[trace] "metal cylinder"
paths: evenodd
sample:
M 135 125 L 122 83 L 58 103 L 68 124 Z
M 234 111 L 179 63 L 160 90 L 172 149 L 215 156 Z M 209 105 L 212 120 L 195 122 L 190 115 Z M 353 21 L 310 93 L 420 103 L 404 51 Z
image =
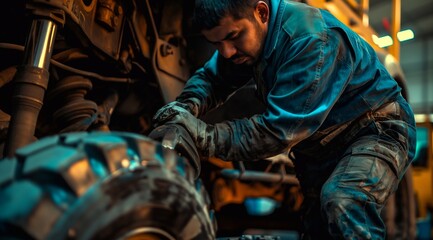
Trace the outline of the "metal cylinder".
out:
M 54 41 L 57 28 L 57 25 L 53 21 L 46 19 L 35 19 L 32 24 L 25 48 L 25 53 L 24 58 L 23 65 L 31 66 L 43 69 L 48 70 L 53 48 Z
M 31 142 L 34 136 L 35 129 L 38 116 L 43 104 L 44 95 L 48 85 L 49 74 L 48 70 L 53 49 L 54 40 L 56 33 L 57 26 L 53 21 L 46 19 L 34 19 L 26 43 L 23 63 L 18 69 L 13 81 L 14 87 L 14 92 L 12 98 L 12 108 L 11 121 L 9 126 L 7 139 L 5 147 L 5 156 L 12 157 L 15 153 L 16 149 L 25 145 Z

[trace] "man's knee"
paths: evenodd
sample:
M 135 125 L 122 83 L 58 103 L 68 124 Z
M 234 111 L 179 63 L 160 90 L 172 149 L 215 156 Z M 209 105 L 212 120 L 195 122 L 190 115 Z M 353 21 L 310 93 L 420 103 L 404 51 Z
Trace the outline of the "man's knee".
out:
M 381 205 L 377 203 L 373 197 L 361 189 L 353 188 L 341 188 L 331 183 L 327 183 L 323 187 L 321 195 L 321 210 L 323 218 L 327 221 L 329 231 L 332 236 L 342 236 L 347 239 L 357 238 L 364 239 L 374 239 L 378 236 L 384 235 L 384 226 L 380 216 Z
M 337 219 L 346 214 L 350 214 L 364 211 L 365 202 L 374 201 L 373 199 L 360 189 L 349 188 L 345 188 L 339 187 L 331 182 L 328 182 L 323 186 L 321 194 L 321 210 L 326 216 L 328 220 Z

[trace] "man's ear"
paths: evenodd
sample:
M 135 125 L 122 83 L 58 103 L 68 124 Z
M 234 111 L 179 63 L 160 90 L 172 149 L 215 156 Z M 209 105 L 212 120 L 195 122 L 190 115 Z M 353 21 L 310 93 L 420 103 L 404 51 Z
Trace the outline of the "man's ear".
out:
M 267 23 L 269 19 L 269 7 L 267 3 L 263 1 L 258 1 L 255 8 L 255 15 L 256 13 L 262 23 Z

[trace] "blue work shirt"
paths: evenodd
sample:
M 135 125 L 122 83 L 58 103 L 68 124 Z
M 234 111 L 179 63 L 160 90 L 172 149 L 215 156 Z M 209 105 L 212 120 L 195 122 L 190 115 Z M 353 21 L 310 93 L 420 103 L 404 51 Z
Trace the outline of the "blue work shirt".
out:
M 253 67 L 235 65 L 216 52 L 210 60 L 191 77 L 178 99 L 182 101 L 192 97 L 198 100 L 200 113 L 204 113 L 220 104 L 233 92 L 253 77 L 256 81 L 257 91 L 266 106 L 265 112 L 245 119 L 230 120 L 216 125 L 217 129 L 215 156 L 227 160 L 250 160 L 272 156 L 292 147 L 315 134 L 324 133 L 334 130 L 356 119 L 367 112 L 376 110 L 384 104 L 396 100 L 400 94 L 400 88 L 381 63 L 372 47 L 354 32 L 325 10 L 314 8 L 305 4 L 283 0 L 270 0 L 271 11 L 267 34 L 261 60 Z

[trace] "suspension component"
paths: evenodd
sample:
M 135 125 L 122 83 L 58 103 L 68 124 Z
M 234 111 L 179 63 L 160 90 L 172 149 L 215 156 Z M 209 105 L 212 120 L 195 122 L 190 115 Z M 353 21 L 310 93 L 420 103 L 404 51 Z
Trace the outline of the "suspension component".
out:
M 87 130 L 90 125 L 94 122 L 96 118 L 97 106 L 95 102 L 88 100 L 84 98 L 88 91 L 92 89 L 92 84 L 90 80 L 81 76 L 69 76 L 60 80 L 49 93 L 47 97 L 48 101 L 56 103 L 58 105 L 58 109 L 53 114 L 54 121 L 58 126 L 60 132 L 82 131 Z
M 30 143 L 35 131 L 37 119 L 43 104 L 44 95 L 48 85 L 49 73 L 48 74 L 49 63 L 52 53 L 55 35 L 56 35 L 57 25 L 51 19 L 37 19 L 33 20 L 26 44 L 23 64 L 18 69 L 14 79 L 14 91 L 12 99 L 12 109 L 11 120 L 8 132 L 7 141 L 5 147 L 5 155 L 10 157 L 15 154 L 16 149 Z
M 123 14 L 123 10 L 121 5 L 116 1 L 112 0 L 99 0 L 98 3 L 98 7 L 96 13 L 96 18 L 95 20 L 102 26 L 106 29 L 111 32 L 115 31 L 116 27 L 120 24 L 121 20 L 119 17 Z
M 111 90 L 108 94 L 104 101 L 98 106 L 98 114 L 94 129 L 96 130 L 105 131 L 109 131 L 109 125 L 111 117 L 116 106 L 119 100 L 119 95 L 116 90 Z

